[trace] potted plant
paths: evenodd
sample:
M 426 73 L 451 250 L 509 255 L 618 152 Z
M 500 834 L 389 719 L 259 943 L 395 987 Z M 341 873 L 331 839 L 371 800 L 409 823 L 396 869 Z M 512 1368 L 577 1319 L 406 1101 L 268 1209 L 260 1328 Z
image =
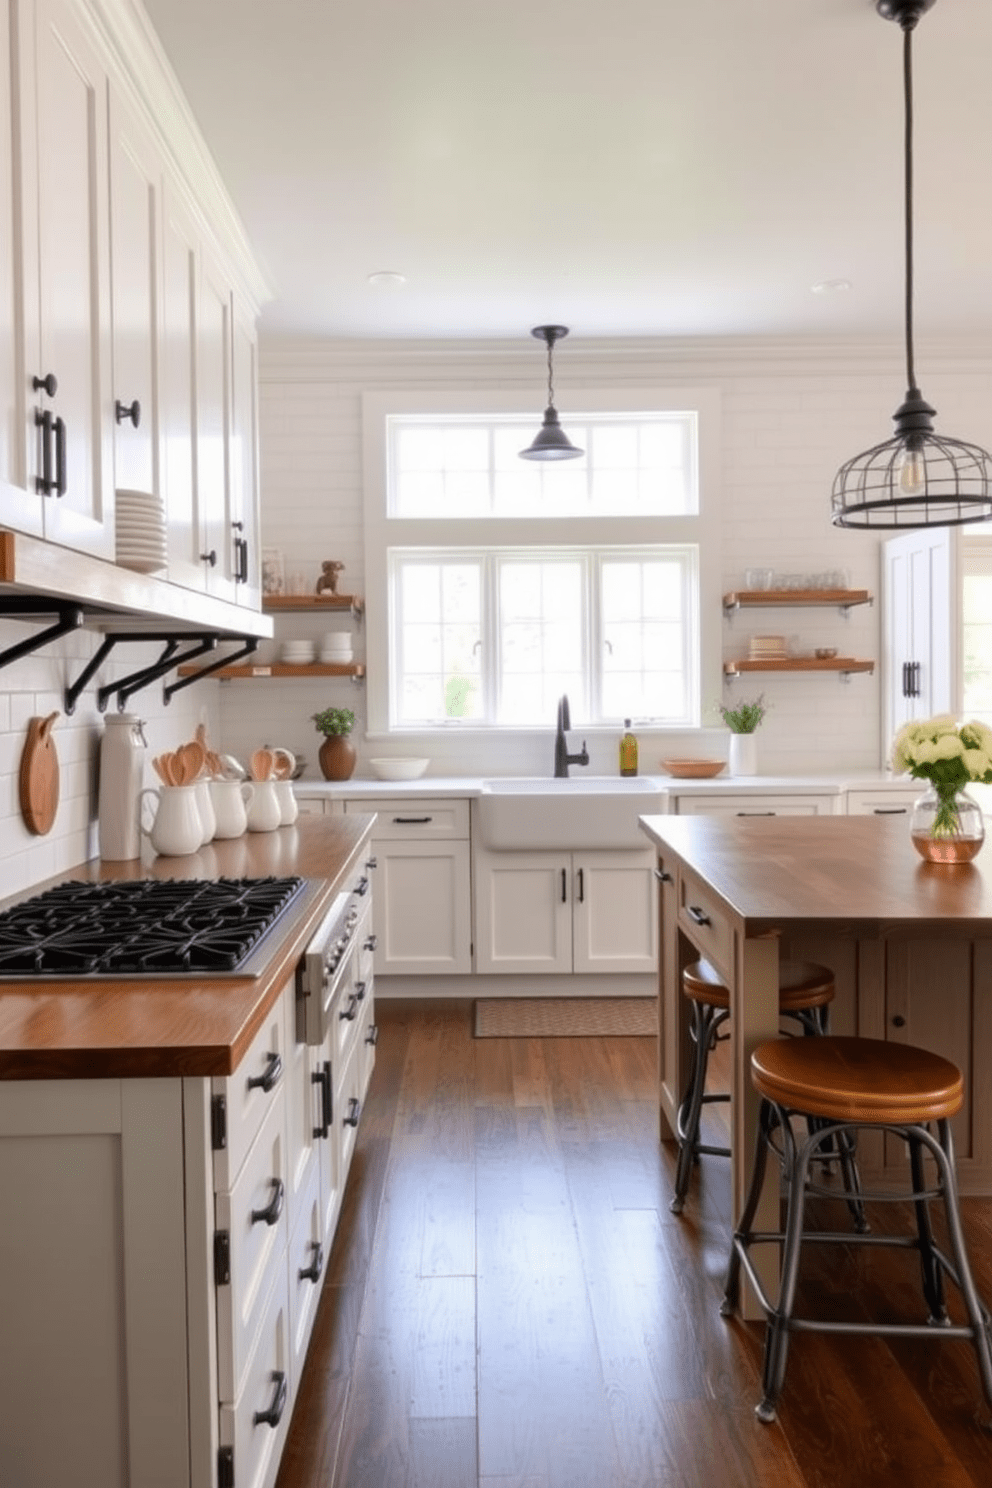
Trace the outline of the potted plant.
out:
M 347 738 L 355 724 L 355 716 L 352 710 L 332 707 L 311 715 L 317 731 L 326 736 L 319 750 L 318 758 L 324 779 L 336 781 L 347 780 L 353 773 L 356 761 L 356 751 Z
M 724 722 L 731 732 L 729 755 L 729 773 L 733 776 L 748 776 L 757 774 L 757 745 L 755 734 L 767 711 L 763 695 L 759 695 L 756 699 L 738 704 L 734 709 L 720 703 L 719 710 Z

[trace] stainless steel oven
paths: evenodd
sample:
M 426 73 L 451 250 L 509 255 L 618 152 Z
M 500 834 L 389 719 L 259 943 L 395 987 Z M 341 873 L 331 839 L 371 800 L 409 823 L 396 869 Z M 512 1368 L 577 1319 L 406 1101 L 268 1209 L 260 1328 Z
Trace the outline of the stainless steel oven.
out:
M 370 879 L 364 866 L 356 872 L 350 885 L 338 894 L 311 939 L 297 969 L 297 1040 L 315 1046 L 323 1045 L 330 1028 L 332 1004 L 338 1004 L 341 1019 L 354 1019 L 367 990 L 359 975 L 357 950 L 362 946 L 372 950 Z

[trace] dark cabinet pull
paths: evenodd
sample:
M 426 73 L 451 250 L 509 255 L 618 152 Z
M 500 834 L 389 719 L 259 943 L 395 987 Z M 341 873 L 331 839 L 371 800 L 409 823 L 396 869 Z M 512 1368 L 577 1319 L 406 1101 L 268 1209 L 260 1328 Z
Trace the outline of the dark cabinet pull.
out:
M 217 560 L 217 556 L 215 548 L 208 551 L 208 552 L 200 554 L 200 559 L 208 564 L 212 567 L 216 566 Z
M 320 1097 L 320 1124 L 313 1128 L 313 1139 L 325 1139 L 329 1136 L 332 1119 L 331 1103 L 332 1099 L 330 1071 L 330 1061 L 324 1061 L 322 1068 L 311 1075 L 311 1083 L 319 1087 Z
M 737 817 L 773 817 L 778 814 L 774 811 L 742 811 L 735 812 Z
M 896 1014 L 891 1020 L 894 1027 L 901 1028 L 905 1026 L 906 1020 L 904 1016 Z
M 371 1024 L 366 1034 L 365 1043 L 373 1047 L 377 1045 L 379 1032 L 376 1024 Z
M 363 981 L 355 983 L 354 995 L 359 1002 L 364 999 L 366 991 L 366 983 Z
M 248 543 L 246 539 L 236 536 L 234 540 L 235 558 L 235 582 L 243 584 L 248 583 Z
M 36 410 L 35 415 L 35 426 L 41 429 L 41 473 L 36 479 L 36 487 L 39 493 L 49 495 L 53 488 L 51 452 L 51 440 L 53 424 L 52 415 L 46 410 L 42 411 Z
M 671 874 L 664 870 L 656 868 L 654 871 L 654 875 L 657 880 L 662 883 L 669 883 L 673 882 L 673 878 Z
M 909 663 L 905 661 L 902 665 L 902 695 L 905 699 L 910 696 L 909 685 Z
M 261 1209 L 251 1209 L 250 1218 L 252 1224 L 263 1222 L 268 1226 L 276 1225 L 281 1214 L 284 1202 L 285 1192 L 283 1181 L 279 1178 L 273 1178 L 269 1180 L 273 1190 L 273 1196 L 268 1205 Z
M 316 1241 L 311 1241 L 314 1254 L 310 1267 L 298 1269 L 298 1280 L 308 1280 L 314 1283 L 318 1281 L 322 1271 L 324 1257 L 322 1245 Z
M 401 817 L 397 816 L 393 818 L 393 824 L 404 824 L 419 825 L 428 824 L 433 820 L 431 815 L 420 817 Z
M 710 917 L 698 906 L 688 905 L 686 911 L 689 917 L 694 923 L 700 926 L 707 926 L 711 924 Z
M 370 882 L 368 878 L 363 875 L 356 885 L 354 892 L 360 896 L 364 896 L 368 891 L 370 887 Z
M 34 391 L 44 391 L 48 397 L 54 397 L 57 392 L 57 378 L 52 372 L 42 377 L 35 375 L 32 379 L 32 386 Z
M 130 421 L 136 430 L 140 425 L 141 413 L 141 407 L 138 399 L 134 399 L 129 405 L 118 399 L 115 403 L 115 417 L 118 424 Z
M 561 871 L 561 903 L 567 903 L 567 873 L 564 867 Z
M 584 870 L 580 867 L 578 870 L 578 903 L 584 903 Z
M 346 1021 L 353 1021 L 357 1014 L 359 999 L 358 995 L 352 993 L 349 998 L 347 1007 L 339 1013 L 339 1020 Z
M 873 814 L 880 815 L 895 815 L 900 814 L 904 815 L 908 813 L 908 808 L 903 805 L 898 807 L 884 808 L 873 808 Z
M 921 678 L 921 662 L 912 662 L 912 697 L 920 697 L 922 693 Z
M 272 1404 L 268 1410 L 254 1413 L 252 1422 L 256 1426 L 263 1424 L 267 1425 L 275 1429 L 279 1425 L 288 1397 L 288 1382 L 286 1373 L 282 1371 L 273 1371 L 272 1378 L 275 1388 Z
M 357 1128 L 360 1118 L 361 1104 L 357 1097 L 351 1097 L 349 1101 L 348 1113 L 343 1119 L 343 1125 Z
M 55 417 L 53 427 L 55 446 L 55 492 L 58 497 L 64 496 L 67 489 L 67 451 L 66 428 L 64 420 L 60 417 Z
M 266 1093 L 270 1093 L 280 1079 L 283 1067 L 281 1057 L 277 1052 L 271 1051 L 266 1056 L 266 1069 L 261 1075 L 250 1077 L 247 1082 L 247 1089 L 259 1088 Z
M 366 939 L 363 944 L 363 949 L 370 951 L 375 951 L 377 944 L 377 937 L 375 933 L 371 933 Z
M 365 865 L 368 870 L 372 871 L 377 868 L 377 858 L 374 855 L 367 860 Z

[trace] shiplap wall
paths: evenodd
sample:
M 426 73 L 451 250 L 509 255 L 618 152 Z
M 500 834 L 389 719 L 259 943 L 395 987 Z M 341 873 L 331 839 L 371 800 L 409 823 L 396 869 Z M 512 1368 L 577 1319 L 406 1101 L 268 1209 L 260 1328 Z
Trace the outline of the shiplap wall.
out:
M 804 648 L 834 644 L 845 654 L 876 660 L 876 672 L 843 682 L 835 674 L 773 674 L 746 678 L 723 688 L 727 702 L 763 692 L 771 708 L 760 733 L 761 773 L 798 773 L 875 768 L 881 763 L 879 536 L 832 528 L 829 497 L 834 472 L 843 460 L 891 435 L 891 414 L 904 394 L 899 346 L 773 342 L 670 342 L 584 343 L 577 337 L 557 348 L 556 403 L 567 417 L 569 388 L 672 384 L 716 386 L 722 402 L 721 548 L 725 590 L 741 585 L 747 567 L 766 566 L 785 573 L 846 569 L 852 586 L 870 589 L 877 602 L 842 615 L 836 610 L 755 610 L 722 625 L 723 657 L 746 655 L 750 634 L 785 633 Z M 364 592 L 361 394 L 368 389 L 532 388 L 536 427 L 543 404 L 545 363 L 521 337 L 521 344 L 284 342 L 262 345 L 260 404 L 263 541 L 283 551 L 286 576 L 312 592 L 322 558 L 343 560 L 342 590 Z M 370 754 L 396 752 L 430 755 L 431 773 L 546 772 L 550 755 L 546 730 L 487 738 L 478 734 L 409 737 L 401 748 L 363 737 L 365 690 L 345 680 L 259 682 L 222 684 L 221 706 L 224 741 L 237 753 L 273 741 L 308 756 L 307 776 L 316 776 L 317 736 L 309 717 L 319 706 L 352 706 L 358 715 L 359 774 Z M 992 444 L 992 364 L 984 348 L 956 346 L 917 353 L 925 393 L 938 410 L 938 429 L 955 436 Z M 641 769 L 648 771 L 667 755 L 725 755 L 727 734 L 661 735 L 642 730 Z M 616 739 L 610 734 L 588 734 L 594 772 L 616 770 Z M 276 620 L 279 638 L 318 635 L 332 623 L 289 614 Z M 356 658 L 363 659 L 363 631 L 356 627 Z

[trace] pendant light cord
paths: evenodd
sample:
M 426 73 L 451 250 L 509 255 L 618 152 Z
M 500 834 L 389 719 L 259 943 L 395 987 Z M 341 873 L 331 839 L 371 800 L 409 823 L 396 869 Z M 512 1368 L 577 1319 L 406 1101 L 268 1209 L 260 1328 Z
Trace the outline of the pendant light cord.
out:
M 549 336 L 548 341 L 548 406 L 553 408 L 554 404 L 553 375 L 553 352 L 554 338 Z
M 904 206 L 905 220 L 905 327 L 907 387 L 912 390 L 916 389 L 913 337 L 913 281 L 914 277 L 913 208 L 913 116 L 912 49 L 911 42 L 914 22 L 904 26 L 903 61 L 905 116 L 904 160 L 905 164 Z

